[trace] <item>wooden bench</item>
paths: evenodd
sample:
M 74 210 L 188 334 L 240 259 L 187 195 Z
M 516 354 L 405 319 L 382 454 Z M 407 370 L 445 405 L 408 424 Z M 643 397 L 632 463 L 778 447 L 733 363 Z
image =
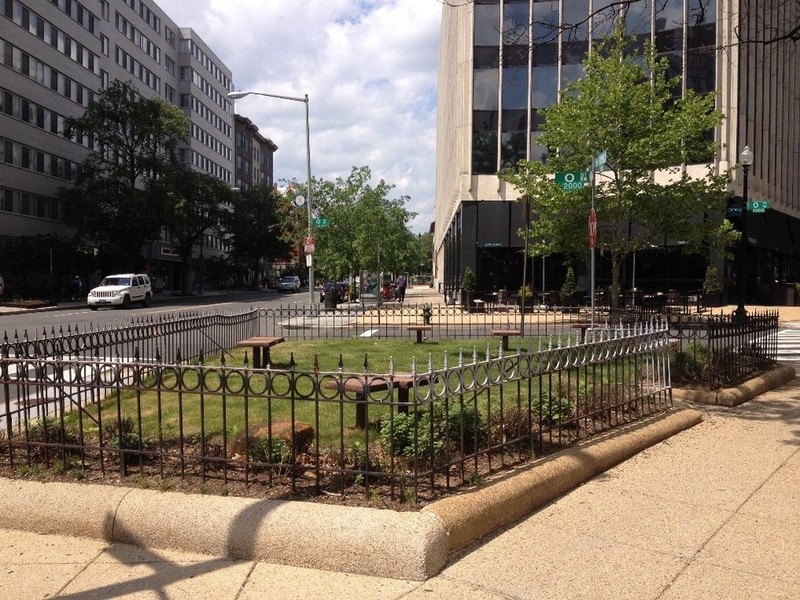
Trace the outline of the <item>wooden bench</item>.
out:
M 502 349 L 506 351 L 510 350 L 509 343 L 509 336 L 520 336 L 522 332 L 518 329 L 501 329 L 499 330 L 493 330 L 492 333 L 493 336 L 502 336 Z
M 271 363 L 270 352 L 270 348 L 285 341 L 285 338 L 279 337 L 256 336 L 237 342 L 236 347 L 247 347 L 252 349 L 253 365 L 254 368 L 262 368 Z
M 356 427 L 364 429 L 368 426 L 367 409 L 368 400 L 366 396 L 372 392 L 387 390 L 391 387 L 397 390 L 398 411 L 407 415 L 409 404 L 409 391 L 415 385 L 423 385 L 428 383 L 427 378 L 419 375 L 415 376 L 410 373 L 397 373 L 393 375 L 366 375 L 362 377 L 349 377 L 341 381 L 335 380 L 329 380 L 324 384 L 327 389 L 335 389 L 342 393 L 354 394 L 356 399 Z
M 424 331 L 425 332 L 431 332 L 433 328 L 432 325 L 412 324 L 407 327 L 408 332 L 416 331 L 416 343 L 422 343 L 423 339 L 422 335 Z

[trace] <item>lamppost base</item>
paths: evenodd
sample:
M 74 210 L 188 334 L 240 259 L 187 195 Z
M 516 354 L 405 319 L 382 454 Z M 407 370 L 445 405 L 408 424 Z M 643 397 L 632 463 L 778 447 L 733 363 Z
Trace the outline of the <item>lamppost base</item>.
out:
M 746 320 L 747 316 L 747 312 L 745 308 L 745 307 L 740 305 L 737 308 L 733 313 L 733 317 L 734 316 L 736 320 L 740 320 L 741 321 Z

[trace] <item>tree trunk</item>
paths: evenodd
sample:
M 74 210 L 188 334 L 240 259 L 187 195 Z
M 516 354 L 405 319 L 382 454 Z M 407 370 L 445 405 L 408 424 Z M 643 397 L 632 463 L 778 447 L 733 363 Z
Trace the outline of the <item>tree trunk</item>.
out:
M 620 286 L 620 278 L 623 255 L 615 251 L 612 251 L 612 282 L 610 291 L 611 299 L 611 306 L 614 308 L 619 308 Z

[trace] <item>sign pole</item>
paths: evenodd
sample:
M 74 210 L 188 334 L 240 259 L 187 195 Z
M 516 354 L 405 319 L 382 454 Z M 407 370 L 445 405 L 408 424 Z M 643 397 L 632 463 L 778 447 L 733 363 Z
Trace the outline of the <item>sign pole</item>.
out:
M 595 244 L 590 242 L 590 294 L 591 316 L 591 329 L 594 330 L 595 326 L 595 288 Z M 595 192 L 596 178 L 594 161 L 590 166 L 591 174 L 591 211 L 590 215 L 595 216 Z

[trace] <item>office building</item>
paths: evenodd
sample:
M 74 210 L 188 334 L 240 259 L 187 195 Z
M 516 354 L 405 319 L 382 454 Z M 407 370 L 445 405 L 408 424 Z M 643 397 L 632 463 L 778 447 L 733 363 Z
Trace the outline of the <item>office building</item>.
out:
M 545 160 L 547 150 L 536 143 L 542 123 L 542 111 L 558 101 L 560 91 L 583 74 L 583 63 L 594 41 L 608 33 L 615 19 L 624 19 L 627 33 L 653 42 L 658 56 L 669 61 L 671 75 L 682 75 L 682 91 L 717 92 L 717 105 L 726 117 L 714 133 L 720 148 L 712 166 L 719 172 L 737 166 L 739 153 L 749 144 L 755 158 L 749 172 L 748 197 L 770 200 L 771 210 L 748 218 L 748 301 L 764 301 L 774 284 L 800 280 L 800 190 L 796 174 L 800 168 L 800 123 L 796 114 L 800 87 L 798 56 L 791 44 L 738 44 L 737 32 L 753 39 L 768 22 L 797 23 L 800 11 L 794 3 L 747 3 L 750 12 L 740 15 L 738 0 L 640 0 L 623 7 L 608 0 L 479 0 L 444 4 L 443 9 L 438 97 L 437 168 L 434 250 L 435 279 L 442 291 L 458 291 L 461 274 L 467 266 L 477 271 L 477 289 L 489 291 L 504 288 L 515 291 L 522 281 L 524 240 L 517 233 L 526 223 L 516 191 L 498 178 L 497 172 L 523 159 Z M 690 289 L 701 287 L 706 259 L 670 251 L 667 240 L 664 247 L 639 253 L 635 276 L 638 287 Z M 559 289 L 565 269 L 556 256 L 552 260 L 530 259 L 529 276 L 536 288 Z M 733 200 L 742 193 L 742 170 L 736 168 L 730 190 Z M 599 256 L 597 285 L 608 285 L 610 277 L 608 266 Z M 626 264 L 623 286 L 632 286 L 633 265 Z M 734 264 L 725 263 L 725 280 L 731 282 Z M 587 284 L 585 268 L 578 276 Z M 690 171 L 706 165 L 686 165 Z
M 192 29 L 179 27 L 151 0 L 5 0 L 0 3 L 0 190 L 0 252 L 16 236 L 69 234 L 63 223 L 63 206 L 57 195 L 59 188 L 70 186 L 92 142 L 89 138 L 67 139 L 62 135 L 65 118 L 82 115 L 93 98 L 113 80 L 131 81 L 145 97 L 159 96 L 179 106 L 192 122 L 187 140 L 178 150 L 179 161 L 234 185 L 233 106 L 226 94 L 233 89 L 231 72 Z M 142 252 L 153 274 L 176 282 L 178 256 L 172 251 L 168 231 Z M 221 240 L 208 239 L 208 247 L 224 250 Z

